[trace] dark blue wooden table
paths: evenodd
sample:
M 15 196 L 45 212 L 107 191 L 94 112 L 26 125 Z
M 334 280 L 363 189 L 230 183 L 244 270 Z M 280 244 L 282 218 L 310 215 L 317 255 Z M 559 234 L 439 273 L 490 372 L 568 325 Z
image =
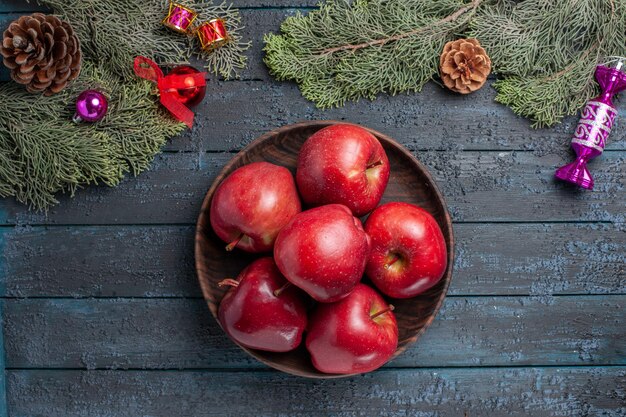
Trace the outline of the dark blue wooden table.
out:
M 147 173 L 126 180 L 116 189 L 93 187 L 80 191 L 75 199 L 64 198 L 47 216 L 29 211 L 12 200 L 0 201 L 0 282 L 5 372 L 0 380 L 1 416 L 432 416 L 626 416 L 626 132 L 624 118 L 618 123 L 605 154 L 591 165 L 598 187 L 591 193 L 553 181 L 553 169 L 572 159 L 568 142 L 577 118 L 570 118 L 552 129 L 532 130 L 528 121 L 514 116 L 507 108 L 493 102 L 494 92 L 489 86 L 465 98 L 450 93 L 431 83 L 419 94 L 383 97 L 322 112 L 301 97 L 295 84 L 274 82 L 262 63 L 262 33 L 276 31 L 285 17 L 314 6 L 317 0 L 238 0 L 252 45 L 249 67 L 239 81 L 211 81 L 193 132 L 172 139 Z M 193 228 L 203 196 L 217 173 L 233 154 L 262 133 L 285 124 L 312 119 L 347 120 L 372 127 L 399 140 L 431 169 L 449 203 L 457 240 L 455 272 L 448 297 L 438 317 L 419 343 L 377 373 L 339 380 L 312 381 L 272 371 L 247 356 L 225 337 L 207 310 L 196 279 L 193 262 Z M 20 0 L 0 1 L 0 27 L 32 7 Z

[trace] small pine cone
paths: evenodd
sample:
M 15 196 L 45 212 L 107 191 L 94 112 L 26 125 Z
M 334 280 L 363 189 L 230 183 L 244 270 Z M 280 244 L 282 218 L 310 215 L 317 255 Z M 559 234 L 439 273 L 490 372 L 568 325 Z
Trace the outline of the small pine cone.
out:
M 477 39 L 461 39 L 446 43 L 442 54 L 440 58 L 440 72 L 442 80 L 445 86 L 453 91 L 463 94 L 467 94 L 477 90 L 483 86 L 491 70 L 491 61 L 486 52 L 480 45 Z
M 2 45 L 0 49 L 4 65 L 11 70 L 11 78 L 18 83 L 26 85 L 27 90 L 32 93 L 42 92 L 48 96 L 59 92 L 66 86 L 68 82 L 77 78 L 80 72 L 81 64 L 81 58 L 80 43 L 69 23 L 62 21 L 55 16 L 36 13 L 29 16 L 23 16 L 11 23 L 3 35 Z

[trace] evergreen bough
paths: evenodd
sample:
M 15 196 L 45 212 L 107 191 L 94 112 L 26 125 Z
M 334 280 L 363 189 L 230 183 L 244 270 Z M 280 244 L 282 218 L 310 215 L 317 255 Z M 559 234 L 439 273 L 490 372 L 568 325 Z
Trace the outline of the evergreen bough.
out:
M 0 197 L 13 196 L 19 201 L 42 211 L 57 202 L 55 195 L 59 192 L 74 193 L 77 189 L 88 184 L 117 185 L 128 172 L 135 175 L 146 169 L 168 139 L 185 130 L 185 125 L 176 121 L 158 102 L 154 84 L 137 78 L 131 69 L 136 55 L 147 56 L 163 64 L 186 63 L 191 55 L 196 54 L 205 61 L 209 71 L 226 78 L 234 76 L 246 63 L 243 52 L 250 45 L 240 40 L 240 18 L 238 12 L 225 4 L 212 5 L 199 0 L 193 7 L 204 16 L 218 16 L 227 20 L 232 42 L 210 54 L 203 53 L 195 42 L 160 25 L 168 6 L 166 0 L 39 0 L 42 4 L 73 26 L 80 40 L 83 54 L 83 67 L 80 77 L 60 93 L 49 97 L 27 93 L 23 87 L 11 82 L 0 84 Z M 90 88 L 102 89 L 109 98 L 109 109 L 106 117 L 98 123 L 73 123 L 74 103 L 79 93 Z
M 553 125 L 566 115 L 574 114 L 597 90 L 592 71 L 605 56 L 626 56 L 626 0 L 470 0 L 327 0 L 320 8 L 305 15 L 300 14 L 287 18 L 281 26 L 281 34 L 268 34 L 265 38 L 265 61 L 273 75 L 280 80 L 296 80 L 304 96 L 321 108 L 343 105 L 348 100 L 373 99 L 382 92 L 393 94 L 410 91 L 420 91 L 424 84 L 439 73 L 438 59 L 446 42 L 461 37 L 476 37 L 492 59 L 494 70 L 499 76 L 494 85 L 497 91 L 496 100 L 511 107 L 515 113 L 531 119 L 536 127 Z

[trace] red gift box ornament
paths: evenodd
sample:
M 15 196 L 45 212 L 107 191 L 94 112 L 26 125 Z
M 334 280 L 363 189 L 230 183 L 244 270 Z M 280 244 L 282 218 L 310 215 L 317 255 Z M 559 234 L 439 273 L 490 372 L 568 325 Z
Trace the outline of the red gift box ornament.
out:
M 175 74 L 164 75 L 162 71 L 155 62 L 145 57 L 137 56 L 134 62 L 134 71 L 137 76 L 156 83 L 159 92 L 160 102 L 176 119 L 184 123 L 190 128 L 193 126 L 194 113 L 186 106 L 181 98 L 180 90 L 189 89 L 191 84 L 195 88 L 206 86 L 206 72 L 200 72 L 188 74 Z
M 191 26 L 197 16 L 197 13 L 191 9 L 180 4 L 170 0 L 168 13 L 162 22 L 166 26 L 171 29 L 180 33 L 188 33 Z
M 228 42 L 229 40 L 224 20 L 216 18 L 205 22 L 196 28 L 196 33 L 202 48 L 207 51 L 211 51 L 222 46 Z

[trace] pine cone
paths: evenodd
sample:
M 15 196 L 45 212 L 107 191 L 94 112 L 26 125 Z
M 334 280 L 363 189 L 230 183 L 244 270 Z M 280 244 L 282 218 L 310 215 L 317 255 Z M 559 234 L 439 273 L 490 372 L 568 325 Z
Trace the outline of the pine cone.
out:
M 442 80 L 445 86 L 454 91 L 463 94 L 467 94 L 477 90 L 483 86 L 491 70 L 491 61 L 486 52 L 480 45 L 477 39 L 460 39 L 446 43 L 440 59 L 440 72 Z
M 37 13 L 30 16 L 22 16 L 17 20 L 11 23 L 3 35 L 3 40 L 0 53 L 3 57 L 4 65 L 11 70 L 11 78 L 18 83 L 26 85 L 27 90 L 32 93 L 42 92 L 46 95 L 51 95 L 60 91 L 66 86 L 68 82 L 78 77 L 81 66 L 81 58 L 80 43 L 69 23 L 62 21 L 54 16 Z

